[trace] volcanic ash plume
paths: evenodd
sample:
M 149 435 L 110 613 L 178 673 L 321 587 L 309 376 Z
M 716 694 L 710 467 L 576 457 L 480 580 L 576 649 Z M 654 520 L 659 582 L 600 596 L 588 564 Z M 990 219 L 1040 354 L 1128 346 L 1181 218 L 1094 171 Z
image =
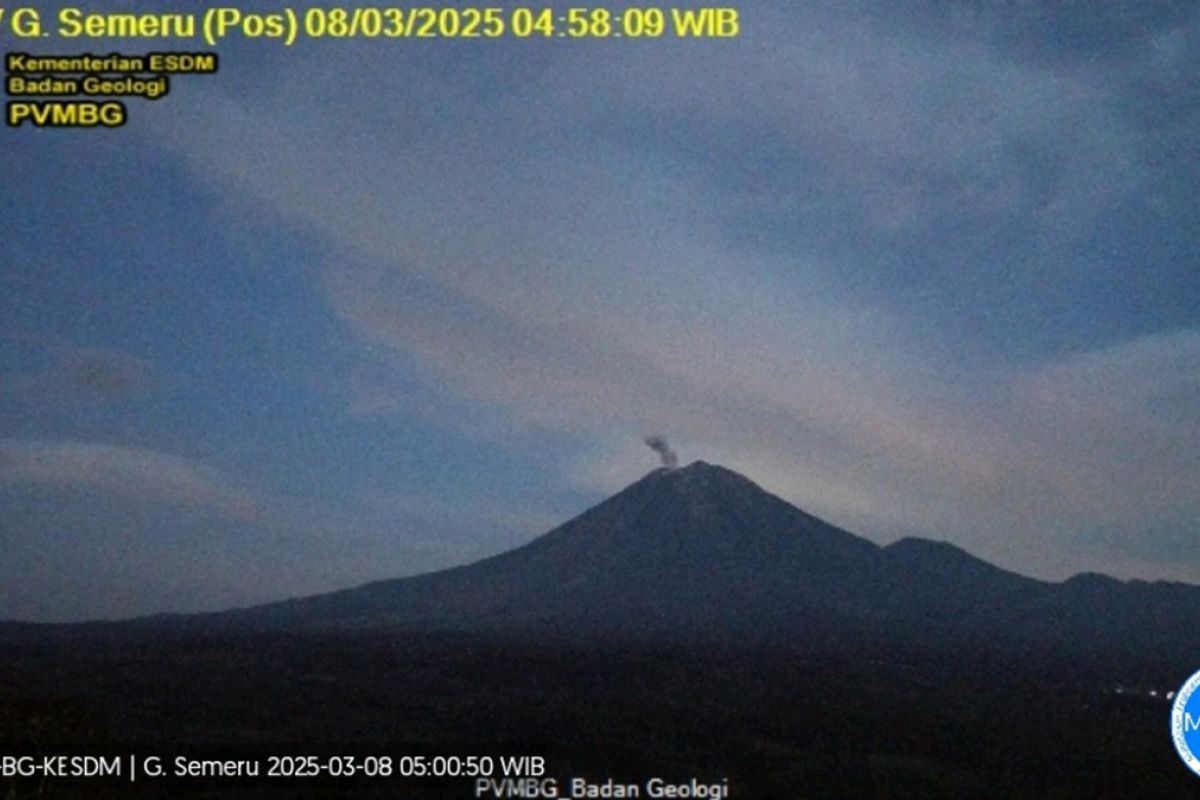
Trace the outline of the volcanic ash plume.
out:
M 662 466 L 668 469 L 673 469 L 677 467 L 678 461 L 677 455 L 670 447 L 665 437 L 658 435 L 649 435 L 644 438 L 644 443 L 660 455 Z

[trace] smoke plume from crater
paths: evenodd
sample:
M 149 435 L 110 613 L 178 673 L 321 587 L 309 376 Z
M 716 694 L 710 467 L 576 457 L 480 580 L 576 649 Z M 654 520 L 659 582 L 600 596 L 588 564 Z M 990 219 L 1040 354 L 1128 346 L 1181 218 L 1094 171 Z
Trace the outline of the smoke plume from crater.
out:
M 678 464 L 678 458 L 676 454 L 670 447 L 665 437 L 660 435 L 649 435 L 644 438 L 644 443 L 660 455 L 662 466 L 668 469 L 675 469 Z

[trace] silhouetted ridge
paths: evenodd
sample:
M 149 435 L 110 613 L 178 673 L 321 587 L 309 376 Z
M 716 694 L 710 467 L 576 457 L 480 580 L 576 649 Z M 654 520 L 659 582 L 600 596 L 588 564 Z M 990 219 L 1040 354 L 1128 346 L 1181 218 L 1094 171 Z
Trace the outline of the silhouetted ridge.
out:
M 983 580 L 1012 578 L 1022 581 L 1032 580 L 997 567 L 948 542 L 910 537 L 896 541 L 883 549 L 891 564 L 920 572 L 936 571 L 955 573 L 965 577 Z
M 383 581 L 344 591 L 200 618 L 211 624 L 308 630 L 374 628 L 420 631 L 517 631 L 539 635 L 709 638 L 728 644 L 763 638 L 841 643 L 889 637 L 907 642 L 1023 642 L 1022 646 L 1176 646 L 1200 640 L 1200 591 L 1193 587 L 1118 581 L 1088 574 L 1060 584 L 1038 581 L 998 568 L 949 543 L 909 537 L 883 548 L 802 511 L 729 469 L 699 461 L 683 467 L 657 469 L 566 523 L 516 549 L 464 566 L 411 578 Z
M 879 547 L 799 510 L 733 471 L 699 461 L 678 469 L 659 468 L 574 519 L 519 548 L 470 565 L 413 578 L 379 582 L 357 589 L 230 613 L 231 618 L 320 626 L 371 625 L 446 628 L 548 628 L 556 630 L 681 631 L 793 625 L 822 614 L 827 618 L 843 613 L 843 589 L 862 580 L 861 571 L 879 569 Z
M 1073 576 L 1066 581 L 1064 586 L 1074 589 L 1083 590 L 1118 591 L 1127 584 L 1110 576 L 1092 572 L 1085 572 Z

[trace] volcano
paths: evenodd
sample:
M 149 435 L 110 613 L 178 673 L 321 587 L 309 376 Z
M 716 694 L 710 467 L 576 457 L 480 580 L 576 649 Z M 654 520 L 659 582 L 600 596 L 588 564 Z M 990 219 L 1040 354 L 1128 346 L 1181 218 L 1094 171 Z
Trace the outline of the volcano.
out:
M 677 469 L 659 469 L 565 524 L 519 548 L 467 566 L 410 578 L 373 583 L 356 589 L 234 612 L 231 618 L 305 627 L 315 626 L 580 631 L 619 633 L 695 633 L 755 626 L 796 626 L 800 618 L 853 602 L 838 597 L 878 572 L 883 551 L 871 542 L 834 527 L 773 496 L 737 473 L 701 462 Z
M 294 630 L 454 631 L 714 640 L 728 644 L 778 639 L 794 642 L 866 640 L 882 637 L 918 641 L 1020 642 L 1095 650 L 1192 651 L 1200 638 L 1200 588 L 1178 584 L 1140 582 L 1085 575 L 1058 584 L 1037 580 L 1000 569 L 947 543 L 911 538 L 883 547 L 812 516 L 728 469 L 698 461 L 680 469 L 657 469 L 615 495 L 524 546 L 472 564 L 419 576 L 378 582 L 348 590 L 204 616 L 205 621 L 229 625 Z

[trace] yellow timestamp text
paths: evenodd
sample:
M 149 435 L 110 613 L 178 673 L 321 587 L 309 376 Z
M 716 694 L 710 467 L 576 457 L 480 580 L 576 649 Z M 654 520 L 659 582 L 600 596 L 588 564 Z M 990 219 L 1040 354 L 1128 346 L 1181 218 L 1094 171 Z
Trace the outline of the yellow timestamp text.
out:
M 227 38 L 275 40 L 290 45 L 301 39 L 318 39 L 553 38 L 576 39 L 733 38 L 741 35 L 741 14 L 737 8 L 722 6 L 684 7 L 567 7 L 383 6 L 303 7 L 283 6 L 268 10 L 214 5 L 202 11 L 104 12 L 73 7 L 62 8 L 52 20 L 34 7 L 0 8 L 0 33 L 23 39 L 50 37 L 70 39 L 204 40 L 210 47 Z

